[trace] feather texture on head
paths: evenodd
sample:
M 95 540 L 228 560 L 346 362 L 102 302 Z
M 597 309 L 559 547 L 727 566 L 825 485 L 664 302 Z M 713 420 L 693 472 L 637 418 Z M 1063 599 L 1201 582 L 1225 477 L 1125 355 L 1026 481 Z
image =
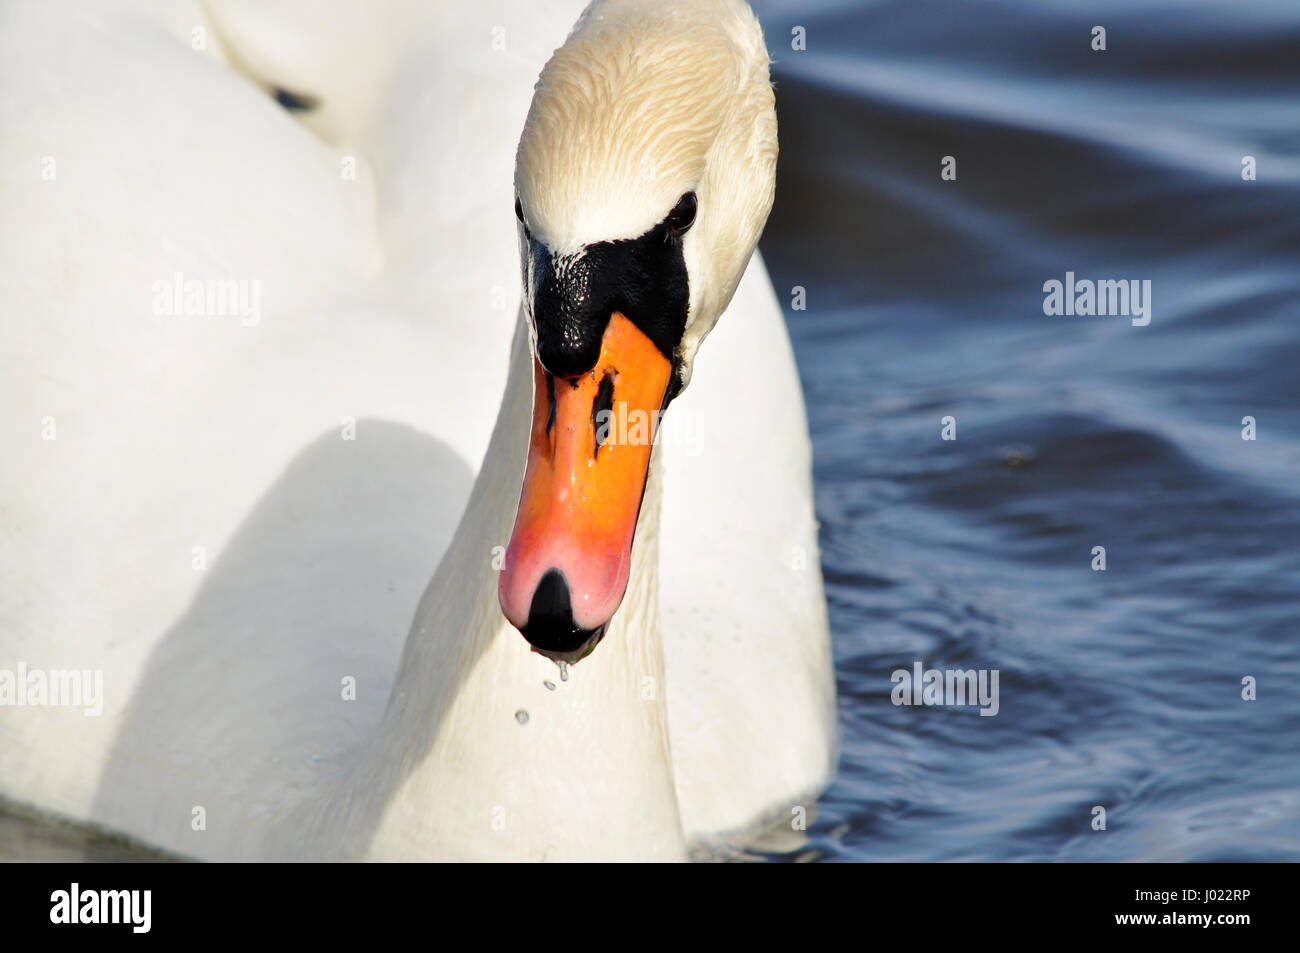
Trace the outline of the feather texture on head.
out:
M 554 54 L 540 76 L 517 153 L 516 188 L 525 224 L 533 238 L 558 255 L 574 255 L 593 243 L 640 237 L 663 220 L 687 191 L 697 193 L 697 218 L 682 247 L 690 284 L 689 316 L 678 352 L 683 380 L 688 380 L 693 355 L 730 300 L 761 233 L 773 200 L 777 139 L 769 60 L 757 19 L 741 0 L 647 3 L 634 0 L 598 0 L 586 10 L 563 47 Z

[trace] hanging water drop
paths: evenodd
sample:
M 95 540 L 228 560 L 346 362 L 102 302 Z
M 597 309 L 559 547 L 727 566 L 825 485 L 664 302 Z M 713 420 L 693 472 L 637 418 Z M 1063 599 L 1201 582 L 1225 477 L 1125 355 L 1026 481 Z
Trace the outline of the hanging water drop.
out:
M 569 676 L 568 673 L 568 663 L 561 659 L 558 664 L 561 680 L 567 682 Z

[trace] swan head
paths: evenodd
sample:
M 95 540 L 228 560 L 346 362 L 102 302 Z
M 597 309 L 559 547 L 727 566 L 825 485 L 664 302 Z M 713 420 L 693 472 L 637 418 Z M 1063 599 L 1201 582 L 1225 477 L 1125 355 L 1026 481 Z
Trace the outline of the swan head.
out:
M 498 586 L 502 611 L 539 653 L 574 662 L 594 649 L 622 600 L 630 573 L 632 545 L 659 415 L 689 382 L 695 353 L 730 301 L 755 247 L 773 201 L 777 138 L 769 62 L 757 20 L 742 0 L 697 0 L 649 4 L 627 0 L 600 0 L 589 7 L 541 73 L 517 152 L 515 179 L 525 305 L 534 359 L 534 406 L 527 466 L 514 529 Z

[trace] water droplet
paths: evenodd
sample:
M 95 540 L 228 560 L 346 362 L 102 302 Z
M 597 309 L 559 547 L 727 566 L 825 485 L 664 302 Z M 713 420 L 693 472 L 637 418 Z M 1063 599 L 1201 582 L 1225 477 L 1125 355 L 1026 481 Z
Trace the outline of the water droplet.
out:
M 516 711 L 515 716 L 516 721 L 521 725 L 526 725 L 529 720 L 529 715 L 527 711 L 522 709 Z
M 549 680 L 545 680 L 543 683 L 546 689 L 550 691 L 556 691 L 556 686 L 553 682 Z
M 569 676 L 568 671 L 568 662 L 561 660 L 558 664 L 561 680 L 567 682 Z

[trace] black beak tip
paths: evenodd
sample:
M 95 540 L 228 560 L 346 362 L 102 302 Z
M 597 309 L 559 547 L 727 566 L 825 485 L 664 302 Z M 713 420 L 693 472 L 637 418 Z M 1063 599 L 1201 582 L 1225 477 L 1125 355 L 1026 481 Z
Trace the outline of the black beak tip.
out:
M 582 628 L 573 620 L 570 593 L 566 578 L 560 570 L 552 568 L 544 574 L 534 594 L 527 623 L 520 631 L 536 652 L 558 662 L 575 663 L 590 654 L 603 637 L 607 627 L 603 625 L 593 629 Z

